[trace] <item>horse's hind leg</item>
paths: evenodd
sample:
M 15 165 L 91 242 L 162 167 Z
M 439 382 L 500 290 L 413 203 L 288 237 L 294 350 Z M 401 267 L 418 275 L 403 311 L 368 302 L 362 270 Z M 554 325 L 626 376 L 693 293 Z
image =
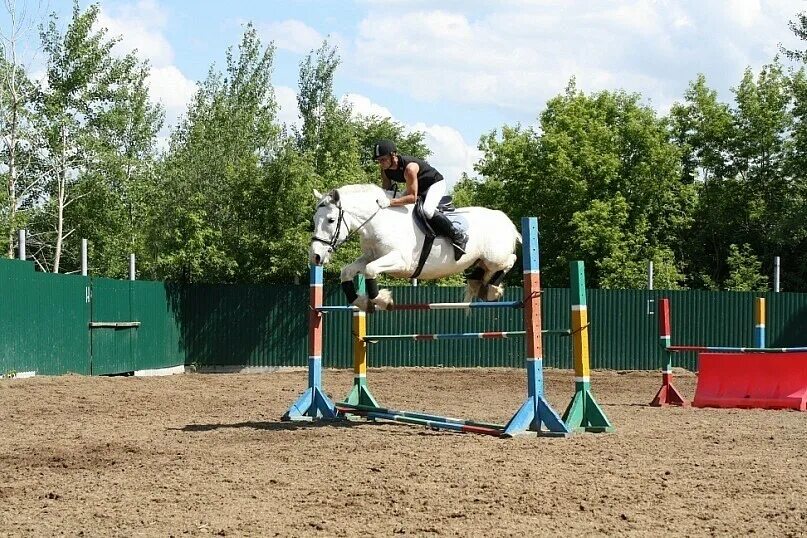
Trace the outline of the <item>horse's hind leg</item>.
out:
M 504 288 L 501 284 L 505 276 L 513 266 L 517 259 L 516 254 L 510 254 L 504 264 L 499 265 L 487 264 L 485 273 L 482 279 L 482 283 L 478 291 L 478 297 L 483 300 L 488 301 L 496 301 L 501 299 L 504 293 Z
M 482 286 L 485 273 L 485 269 L 481 264 L 481 262 L 477 262 L 472 271 L 466 278 L 466 288 L 464 302 L 470 302 L 473 298 L 477 297 Z

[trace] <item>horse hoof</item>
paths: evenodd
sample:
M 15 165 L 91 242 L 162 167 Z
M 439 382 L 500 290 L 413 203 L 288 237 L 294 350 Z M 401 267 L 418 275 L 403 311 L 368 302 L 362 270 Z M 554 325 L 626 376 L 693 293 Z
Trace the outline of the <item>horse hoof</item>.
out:
M 366 295 L 359 295 L 352 303 L 352 305 L 357 307 L 360 311 L 367 312 L 369 303 L 368 299 Z
M 487 290 L 486 299 L 488 301 L 497 301 L 501 299 L 504 294 L 504 290 L 502 286 L 489 285 Z
M 379 310 L 391 310 L 394 304 L 394 302 L 391 293 L 388 289 L 381 289 L 376 297 L 372 301 Z

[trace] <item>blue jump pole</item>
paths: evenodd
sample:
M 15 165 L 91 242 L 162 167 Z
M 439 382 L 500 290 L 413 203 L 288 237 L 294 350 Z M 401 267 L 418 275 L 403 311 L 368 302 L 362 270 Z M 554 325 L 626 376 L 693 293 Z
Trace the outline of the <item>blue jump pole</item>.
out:
M 334 419 L 338 418 L 334 404 L 323 391 L 322 384 L 323 315 L 320 309 L 323 299 L 323 266 L 311 265 L 310 272 L 309 344 L 308 371 L 308 388 L 283 416 L 281 420 L 292 421 L 310 421 L 318 418 L 327 419 Z
M 522 217 L 524 318 L 525 330 L 527 383 L 528 393 L 527 399 L 505 427 L 503 436 L 508 437 L 533 433 L 542 436 L 568 437 L 571 431 L 544 397 L 543 386 L 542 340 L 539 254 L 538 222 L 536 217 Z

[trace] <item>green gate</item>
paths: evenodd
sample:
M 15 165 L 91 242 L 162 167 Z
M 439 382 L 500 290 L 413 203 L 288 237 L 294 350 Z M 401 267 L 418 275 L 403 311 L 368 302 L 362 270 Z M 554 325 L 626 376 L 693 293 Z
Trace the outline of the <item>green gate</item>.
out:
M 92 293 L 90 330 L 91 336 L 91 375 L 101 375 L 133 372 L 136 368 L 135 350 L 138 330 L 140 322 L 133 319 L 132 310 L 132 287 L 130 282 L 103 278 L 91 278 Z

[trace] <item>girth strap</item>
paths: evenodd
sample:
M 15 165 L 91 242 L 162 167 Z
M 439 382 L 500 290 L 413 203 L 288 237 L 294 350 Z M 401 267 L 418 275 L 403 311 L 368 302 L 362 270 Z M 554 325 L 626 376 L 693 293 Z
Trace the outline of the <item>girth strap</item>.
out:
M 424 239 L 424 243 L 418 263 L 418 265 L 416 269 L 410 278 L 417 278 L 420 274 L 430 253 L 433 244 L 435 239 L 435 235 L 429 235 L 427 234 Z

